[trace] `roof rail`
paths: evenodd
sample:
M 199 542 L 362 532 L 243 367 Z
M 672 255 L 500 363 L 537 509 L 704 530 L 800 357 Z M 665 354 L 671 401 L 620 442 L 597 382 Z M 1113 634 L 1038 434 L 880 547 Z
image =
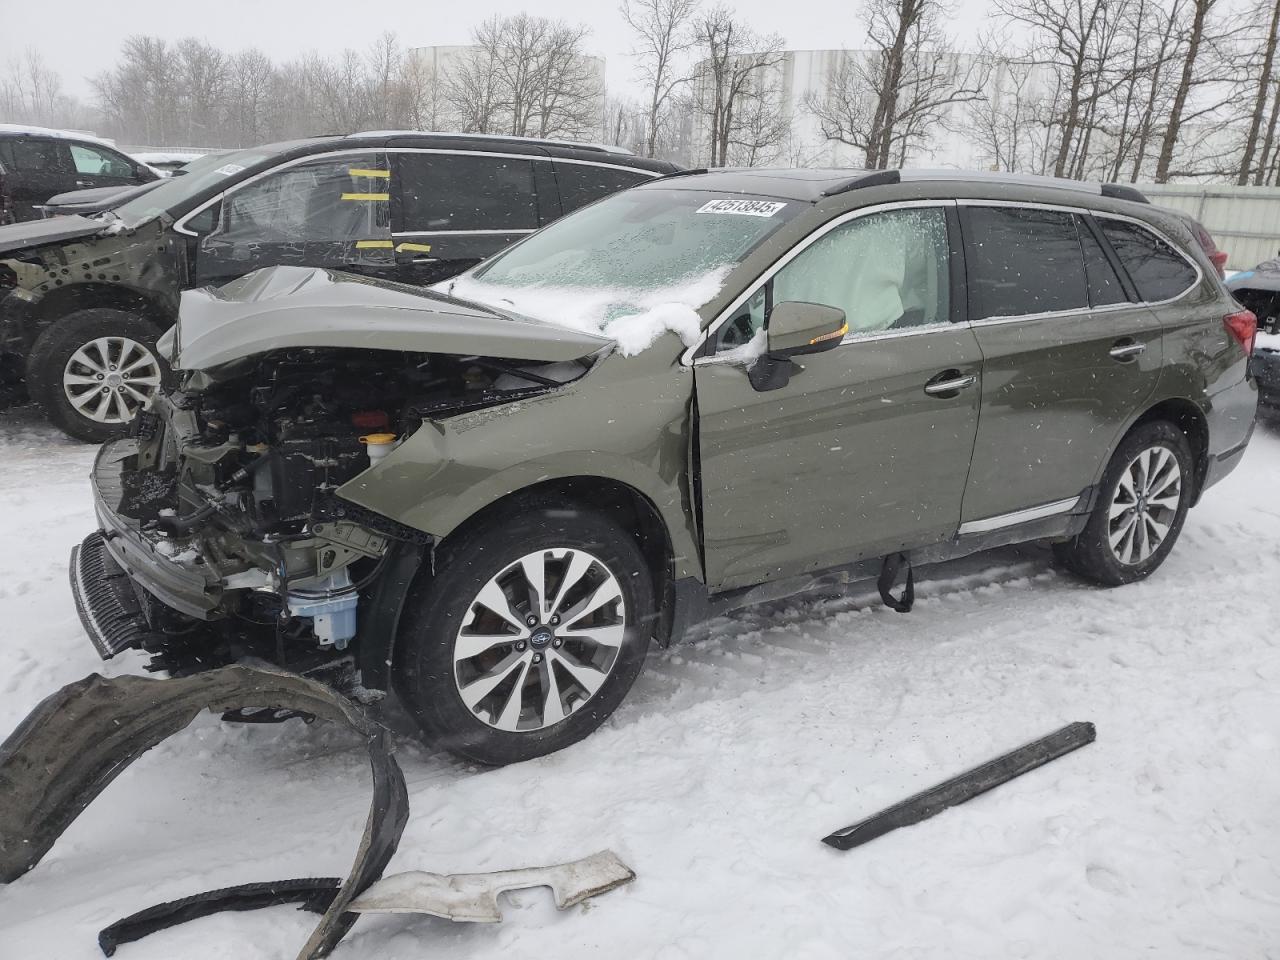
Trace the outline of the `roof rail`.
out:
M 895 170 L 879 170 L 866 172 L 829 188 L 820 195 L 824 198 L 835 196 L 856 189 L 867 187 L 886 185 L 895 185 L 901 182 L 901 171 Z
M 651 182 L 681 177 L 693 175 L 698 175 L 705 174 L 709 172 L 708 168 L 691 168 L 676 171 L 654 178 Z
M 1111 183 L 1102 183 L 1101 188 L 1101 196 L 1141 203 L 1151 203 L 1146 195 L 1135 187 L 1127 184 Z
M 362 131 L 346 134 L 344 138 L 412 136 L 447 137 L 470 139 L 486 139 L 498 141 L 518 141 L 623 155 L 634 155 L 632 151 L 622 147 L 603 144 L 580 141 L 499 134 L 489 134 L 442 131 L 428 131 L 401 129 L 387 129 Z

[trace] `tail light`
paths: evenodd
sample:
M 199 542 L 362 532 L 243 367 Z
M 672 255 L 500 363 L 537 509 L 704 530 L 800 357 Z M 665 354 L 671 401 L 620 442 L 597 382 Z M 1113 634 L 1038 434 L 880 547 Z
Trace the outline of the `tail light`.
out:
M 1202 224 L 1192 221 L 1194 235 L 1213 265 L 1220 279 L 1225 279 L 1225 270 L 1229 257 L 1226 251 L 1220 250 L 1212 236 Z
M 1242 310 L 1228 315 L 1223 318 L 1223 324 L 1228 332 L 1243 348 L 1247 354 L 1251 355 L 1257 330 L 1257 319 L 1254 313 L 1247 310 Z

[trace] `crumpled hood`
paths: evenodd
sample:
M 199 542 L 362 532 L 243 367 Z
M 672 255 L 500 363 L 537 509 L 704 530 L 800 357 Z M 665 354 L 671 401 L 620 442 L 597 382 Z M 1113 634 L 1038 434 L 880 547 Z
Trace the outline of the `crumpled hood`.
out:
M 606 338 L 498 311 L 411 286 L 320 268 L 277 266 L 255 271 L 222 287 L 187 290 L 182 295 L 178 324 L 160 339 L 159 350 L 179 369 L 204 370 L 256 354 L 292 347 L 318 347 L 392 350 L 553 362 L 578 359 L 599 351 L 612 342 Z
M 0 226 L 0 255 L 21 249 L 62 242 L 96 234 L 109 226 L 101 220 L 78 216 L 67 216 L 48 219 L 41 219 Z

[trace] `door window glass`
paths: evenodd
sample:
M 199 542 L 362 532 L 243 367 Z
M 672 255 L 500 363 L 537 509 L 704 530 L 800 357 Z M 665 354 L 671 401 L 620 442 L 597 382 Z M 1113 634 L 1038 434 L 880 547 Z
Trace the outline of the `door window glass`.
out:
M 649 180 L 653 178 L 639 171 L 579 164 L 570 164 L 558 160 L 556 164 L 556 173 L 561 195 L 563 212 L 568 213 L 605 196 Z
M 1197 272 L 1187 260 L 1149 230 L 1135 223 L 1104 218 L 1099 221 L 1101 229 L 1135 284 L 1142 301 L 1156 302 L 1176 298 L 1196 282 Z
M 1085 262 L 1090 304 L 1095 307 L 1127 302 L 1128 298 L 1117 274 L 1101 245 L 1086 223 L 1077 220 L 1077 227 Z
M 70 153 L 77 173 L 86 175 L 107 176 L 118 178 L 133 178 L 135 174 L 134 166 L 118 155 L 88 145 L 72 143 L 70 147 Z
M 915 208 L 882 212 L 857 218 L 823 235 L 782 268 L 769 282 L 768 288 L 756 292 L 733 319 L 722 328 L 717 346 L 728 349 L 746 342 L 765 324 L 766 309 L 786 301 L 817 303 L 843 310 L 852 336 L 949 322 L 950 297 L 946 216 L 941 208 Z
M 229 194 L 223 203 L 219 227 L 214 235 L 222 242 L 254 242 L 281 243 L 329 241 L 376 243 L 390 247 L 388 203 L 390 175 L 384 156 L 370 154 L 326 158 L 300 164 L 269 175 Z
M 18 139 L 10 142 L 10 152 L 14 169 L 18 171 L 51 174 L 66 168 L 61 161 L 59 144 L 52 140 L 30 139 Z
M 1085 269 L 1074 216 L 1069 213 L 1031 208 L 973 206 L 963 208 L 970 314 L 976 320 L 1089 308 Z
M 403 223 L 397 226 L 397 230 L 409 232 L 536 229 L 538 224 L 532 161 L 475 154 L 397 153 L 397 188 Z

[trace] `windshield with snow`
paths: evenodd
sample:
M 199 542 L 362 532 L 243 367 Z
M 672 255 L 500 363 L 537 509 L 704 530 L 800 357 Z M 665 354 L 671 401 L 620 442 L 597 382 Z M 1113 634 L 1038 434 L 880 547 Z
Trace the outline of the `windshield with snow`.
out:
M 260 149 L 207 156 L 186 165 L 182 175 L 167 179 L 158 186 L 114 209 L 113 213 L 130 226 L 142 223 L 205 191 L 235 174 L 266 159 L 269 155 Z
M 701 331 L 697 309 L 717 295 L 729 271 L 763 240 L 801 210 L 801 202 L 693 190 L 646 188 L 618 193 L 558 221 L 473 271 L 440 286 L 454 295 L 614 339 L 625 356 L 647 348 L 664 331 L 674 331 L 689 345 Z
M 737 263 L 758 243 L 798 212 L 801 203 L 707 191 L 648 188 L 621 192 L 562 219 L 477 270 L 473 276 L 484 283 L 518 287 L 610 288 L 638 293 L 685 284 Z

